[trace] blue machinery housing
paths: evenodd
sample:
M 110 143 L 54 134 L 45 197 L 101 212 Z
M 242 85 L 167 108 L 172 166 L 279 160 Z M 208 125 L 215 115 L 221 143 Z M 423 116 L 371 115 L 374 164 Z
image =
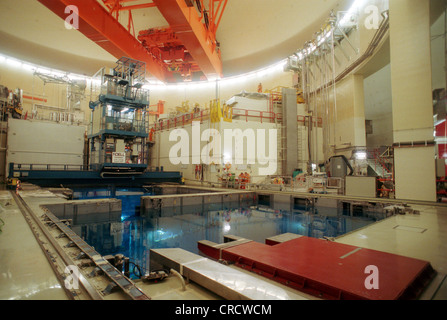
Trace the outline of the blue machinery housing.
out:
M 104 171 L 92 170 L 83 170 L 82 166 L 54 165 L 31 165 L 10 163 L 9 170 L 9 178 L 31 183 L 43 187 L 77 186 L 92 185 L 99 186 L 106 185 L 110 185 L 140 187 L 144 185 L 155 183 L 168 182 L 181 183 L 182 177 L 181 172 L 167 172 L 163 171 L 163 167 L 159 168 L 151 168 L 144 172 L 118 172 L 108 173 Z

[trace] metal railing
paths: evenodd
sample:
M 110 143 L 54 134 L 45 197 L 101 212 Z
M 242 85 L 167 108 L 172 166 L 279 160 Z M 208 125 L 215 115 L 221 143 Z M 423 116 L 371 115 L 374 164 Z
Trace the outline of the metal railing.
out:
M 85 165 L 78 165 L 56 164 L 19 164 L 11 163 L 13 171 L 85 171 L 89 170 L 89 168 L 84 166 Z
M 367 156 L 367 160 L 371 160 L 374 161 L 374 170 L 377 174 L 379 167 L 383 174 L 379 174 L 378 181 L 382 183 L 382 187 L 377 189 L 378 193 L 383 195 L 381 197 L 388 197 L 395 192 L 394 161 L 394 153 L 392 147 L 383 147 L 379 148 L 368 148 L 366 151 Z M 394 187 L 392 188 L 387 188 L 385 185 L 388 184 Z
M 105 119 L 104 128 L 102 129 L 110 130 L 114 130 L 130 132 L 147 133 L 148 131 L 148 126 L 145 120 L 132 120 L 115 117 L 106 116 Z
M 150 131 L 152 128 L 156 131 L 166 130 L 184 126 L 190 124 L 194 121 L 200 121 L 201 123 L 206 120 L 210 119 L 210 110 L 203 110 L 199 112 L 183 114 L 172 118 L 160 120 L 160 121 L 149 126 Z M 268 111 L 250 110 L 246 109 L 232 108 L 233 120 L 245 120 L 246 122 L 255 120 L 264 123 L 281 123 L 283 118 L 281 113 L 276 113 Z M 305 124 L 307 121 L 307 117 L 299 115 L 297 118 L 297 122 Z M 316 126 L 322 126 L 322 118 L 317 119 L 313 119 L 313 124 Z
M 93 168 L 94 164 L 86 166 L 84 165 L 77 165 L 55 164 L 22 164 L 10 163 L 10 171 L 14 172 L 21 171 L 95 171 Z M 163 172 L 165 167 L 148 166 L 145 171 L 152 172 Z M 123 164 L 124 167 L 127 164 Z
M 106 85 L 102 85 L 99 92 L 103 95 L 111 95 L 125 98 L 129 100 L 132 100 L 144 103 L 149 103 L 149 91 L 147 90 L 133 88 L 129 87 L 126 90 L 126 87 L 117 85 L 112 82 Z

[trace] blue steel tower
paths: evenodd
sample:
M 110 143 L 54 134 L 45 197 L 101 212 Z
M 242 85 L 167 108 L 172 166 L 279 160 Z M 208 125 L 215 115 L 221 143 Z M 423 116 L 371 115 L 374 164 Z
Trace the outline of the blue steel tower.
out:
M 101 171 L 103 175 L 137 174 L 146 171 L 148 164 L 148 122 L 146 118 L 149 105 L 149 91 L 143 89 L 145 78 L 145 63 L 125 57 L 118 60 L 115 68 L 111 69 L 103 68 L 94 76 L 100 80 L 100 93 L 97 101 L 89 102 L 92 110 L 92 115 L 88 138 L 90 147 L 90 166 L 93 170 Z

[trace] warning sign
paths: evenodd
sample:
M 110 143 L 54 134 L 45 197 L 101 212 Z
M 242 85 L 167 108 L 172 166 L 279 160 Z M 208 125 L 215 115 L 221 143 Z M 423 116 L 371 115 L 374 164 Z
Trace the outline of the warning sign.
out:
M 124 164 L 126 159 L 125 154 L 125 153 L 118 152 L 114 152 L 113 154 L 112 152 L 112 163 L 117 163 Z

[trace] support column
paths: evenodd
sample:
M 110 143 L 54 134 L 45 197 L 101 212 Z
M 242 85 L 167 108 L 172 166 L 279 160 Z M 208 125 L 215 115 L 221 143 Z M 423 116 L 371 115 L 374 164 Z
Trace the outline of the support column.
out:
M 298 161 L 298 156 L 297 133 L 298 128 L 297 119 L 297 94 L 295 89 L 283 88 L 282 91 L 282 95 L 283 99 L 282 103 L 283 121 L 283 125 L 286 129 L 281 131 L 284 133 L 285 131 L 285 139 L 283 139 L 285 151 L 285 167 L 283 167 L 283 175 L 291 175 L 297 167 Z
M 363 75 L 351 75 L 338 84 L 337 85 L 337 117 L 335 142 L 337 148 L 358 147 L 362 147 L 366 146 L 365 114 L 364 101 L 364 96 Z M 345 156 L 349 157 L 352 155 L 348 154 Z
M 430 0 L 391 0 L 390 4 L 390 40 L 393 122 L 394 144 L 402 144 L 416 142 L 433 142 L 433 118 L 431 66 L 430 41 Z M 395 166 L 396 198 L 429 201 L 436 201 L 435 146 L 425 145 L 415 147 L 395 148 Z

